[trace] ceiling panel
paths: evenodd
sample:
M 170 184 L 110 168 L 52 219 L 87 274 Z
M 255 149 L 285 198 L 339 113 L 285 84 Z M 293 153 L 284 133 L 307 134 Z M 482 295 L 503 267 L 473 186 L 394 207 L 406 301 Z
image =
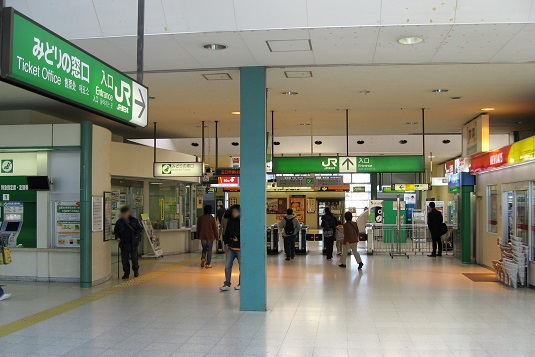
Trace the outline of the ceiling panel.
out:
M 91 39 L 73 40 L 72 42 L 83 49 L 116 68 L 122 71 L 132 69 L 125 64 L 132 64 L 131 54 L 128 53 L 120 49 L 107 38 L 98 38 L 96 39 Z
M 174 33 L 181 32 L 208 32 L 235 31 L 237 30 L 235 18 L 233 0 L 205 0 L 201 1 L 181 0 L 161 0 L 167 22 L 167 31 Z
M 145 36 L 145 51 L 144 60 L 145 70 L 185 69 L 192 68 L 201 68 L 202 66 L 193 56 L 176 42 L 174 35 L 163 35 L 159 36 Z M 162 56 L 162 49 L 165 49 L 165 56 Z
M 102 36 L 101 28 L 95 13 L 92 0 L 78 0 L 74 2 L 71 0 L 51 0 L 47 1 L 41 0 L 25 0 L 30 8 L 32 19 L 36 21 L 55 32 L 68 39 L 97 37 Z
M 530 14 L 533 4 L 533 0 L 494 1 L 484 0 L 457 0 L 456 23 L 466 24 L 469 23 L 488 23 L 525 22 L 529 21 Z
M 516 36 L 503 47 L 499 51 L 491 60 L 493 62 L 514 62 L 535 61 L 535 24 L 526 24 L 523 28 Z
M 9 7 L 13 7 L 18 11 L 27 16 L 31 18 L 33 18 L 30 8 L 26 0 L 6 0 L 6 6 Z
M 271 52 L 266 42 L 278 40 L 297 40 L 310 39 L 309 31 L 305 29 L 294 29 L 292 30 L 280 30 L 258 31 L 247 31 L 239 33 L 244 42 L 258 65 L 267 65 L 272 66 L 285 65 L 291 63 L 295 65 L 310 65 L 315 63 L 313 54 L 314 50 L 314 45 L 312 42 L 312 51 L 280 52 Z
M 369 25 L 379 25 L 381 17 L 381 0 L 353 1 L 355 0 L 332 0 L 328 1 L 320 0 L 307 0 L 308 27 L 331 27 Z
M 457 25 L 452 28 L 447 37 L 433 59 L 434 62 L 486 62 L 493 58 L 499 51 L 521 31 L 524 26 L 523 24 L 492 24 L 487 25 Z
M 240 36 L 238 32 L 224 32 L 222 33 L 202 33 L 179 35 L 173 35 L 175 41 L 181 45 L 196 61 L 200 63 L 201 67 L 208 68 L 228 67 L 249 66 L 258 65 Z M 228 49 L 216 51 L 203 48 L 204 44 L 224 44 L 228 46 Z
M 457 0 L 413 0 L 409 1 L 389 0 L 382 0 L 381 24 L 386 25 L 421 24 L 446 24 L 453 23 L 455 18 Z
M 137 24 L 138 14 L 137 1 L 125 0 L 116 0 L 112 1 L 106 0 L 93 0 L 95 9 L 97 13 L 98 18 L 104 36 L 135 36 L 137 33 Z M 160 0 L 147 0 L 145 3 L 145 33 L 152 34 L 166 33 L 168 30 L 166 24 L 166 14 L 164 14 L 163 8 Z
M 121 64 L 119 68 L 123 71 L 136 71 L 137 65 L 137 57 L 136 53 L 137 49 L 137 37 L 110 37 L 106 39 L 113 45 L 121 52 L 126 53 L 126 57 L 123 58 Z
M 381 28 L 373 62 L 376 63 L 426 63 L 430 62 L 451 29 L 451 25 L 430 26 L 428 25 L 416 26 L 389 26 Z M 415 45 L 402 45 L 397 42 L 401 38 L 414 36 L 424 38 L 424 41 Z
M 243 30 L 266 29 L 282 29 L 303 28 L 308 26 L 307 11 L 307 0 L 294 0 L 290 1 L 286 0 L 255 1 L 247 0 L 234 0 L 234 7 L 236 16 L 237 30 Z
M 308 31 L 313 45 L 315 62 L 317 65 L 328 64 L 355 64 L 372 63 L 380 27 L 375 26 L 371 27 L 345 28 L 312 29 Z

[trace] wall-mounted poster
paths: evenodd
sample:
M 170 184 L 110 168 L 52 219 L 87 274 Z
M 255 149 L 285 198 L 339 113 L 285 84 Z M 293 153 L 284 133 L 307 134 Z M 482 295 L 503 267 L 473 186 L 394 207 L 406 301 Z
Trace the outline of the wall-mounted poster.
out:
M 229 200 L 229 206 L 232 206 L 237 204 L 238 202 L 237 197 L 230 197 Z
M 112 201 L 111 192 L 104 192 L 104 225 L 103 229 L 104 233 L 104 241 L 110 241 L 112 238 L 113 229 L 112 224 Z
M 315 213 L 316 211 L 316 199 L 314 198 L 307 198 L 306 202 L 307 212 L 308 213 Z
M 103 231 L 103 197 L 101 196 L 92 196 L 92 232 L 98 232 Z
M 293 209 L 294 214 L 301 223 L 306 223 L 306 215 L 305 211 L 306 207 L 306 196 L 304 195 L 291 195 L 290 197 L 289 208 Z
M 55 226 L 56 238 L 55 247 L 60 248 L 67 247 L 78 248 L 80 244 L 80 202 L 72 201 L 55 201 Z
M 287 206 L 287 198 L 268 198 L 266 201 L 267 208 L 266 211 L 267 214 L 286 214 Z

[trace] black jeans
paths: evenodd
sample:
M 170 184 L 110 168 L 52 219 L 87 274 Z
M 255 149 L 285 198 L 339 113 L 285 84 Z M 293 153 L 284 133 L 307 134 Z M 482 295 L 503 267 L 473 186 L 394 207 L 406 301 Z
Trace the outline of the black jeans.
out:
M 121 244 L 121 256 L 124 274 L 128 276 L 130 275 L 130 259 L 132 262 L 132 268 L 135 274 L 139 270 L 138 257 L 138 246 L 134 246 L 130 244 Z
M 431 232 L 432 240 L 432 255 L 437 255 L 437 247 L 438 249 L 438 255 L 442 255 L 442 251 L 443 247 L 442 248 L 441 234 L 437 232 Z
M 332 259 L 333 257 L 333 253 L 334 243 L 336 239 L 335 236 L 330 236 L 332 237 L 324 237 L 324 242 L 326 258 L 328 259 Z
M 295 245 L 296 235 L 291 235 L 293 236 L 284 236 L 284 250 L 287 258 L 294 258 L 295 256 Z

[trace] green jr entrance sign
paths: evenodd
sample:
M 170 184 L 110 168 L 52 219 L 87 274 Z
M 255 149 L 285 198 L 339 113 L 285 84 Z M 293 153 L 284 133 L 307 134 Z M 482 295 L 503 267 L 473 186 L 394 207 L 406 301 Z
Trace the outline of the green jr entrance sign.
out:
M 386 173 L 417 172 L 424 172 L 425 169 L 423 156 L 374 156 L 340 157 L 336 156 L 330 157 L 277 157 L 273 158 L 273 173 L 280 174 L 329 173 Z
M 17 12 L 12 8 L 5 8 L 2 12 L 2 37 L 1 74 L 2 80 L 35 92 L 67 103 L 129 125 L 145 127 L 147 123 L 148 89 L 144 86 L 66 40 Z

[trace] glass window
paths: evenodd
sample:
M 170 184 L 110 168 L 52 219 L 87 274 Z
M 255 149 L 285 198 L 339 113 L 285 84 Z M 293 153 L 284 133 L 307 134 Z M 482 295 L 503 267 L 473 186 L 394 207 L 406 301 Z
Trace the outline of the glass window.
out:
M 179 204 L 177 183 L 155 182 L 151 182 L 149 189 L 149 216 L 155 230 L 156 229 L 175 229 L 180 227 L 179 216 L 180 209 Z
M 498 212 L 498 185 L 491 185 L 487 187 L 488 206 L 487 209 L 487 231 L 491 233 L 497 233 L 498 229 L 497 230 Z

